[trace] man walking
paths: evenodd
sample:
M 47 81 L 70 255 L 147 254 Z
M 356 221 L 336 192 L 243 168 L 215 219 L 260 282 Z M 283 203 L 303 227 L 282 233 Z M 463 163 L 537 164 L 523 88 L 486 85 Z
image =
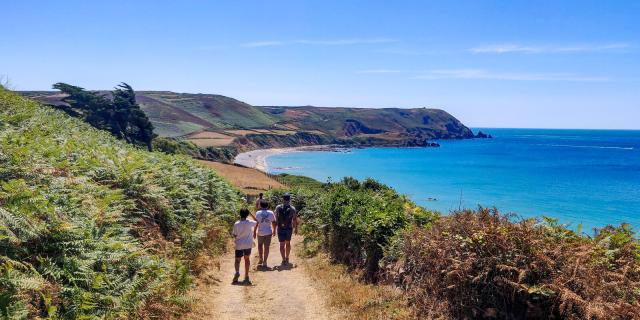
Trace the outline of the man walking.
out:
M 268 268 L 267 260 L 269 255 L 269 251 L 271 239 L 276 233 L 276 219 L 273 212 L 268 209 L 268 202 L 262 198 L 259 202 L 260 210 L 256 212 L 256 219 L 258 224 L 254 230 L 254 239 L 257 237 L 259 257 L 258 268 Z
M 275 211 L 277 226 L 277 233 L 280 244 L 280 251 L 282 258 L 282 265 L 289 265 L 289 258 L 291 247 L 290 241 L 293 233 L 297 234 L 297 217 L 296 210 L 290 203 L 291 197 L 287 192 L 283 196 L 284 203 L 276 207 Z

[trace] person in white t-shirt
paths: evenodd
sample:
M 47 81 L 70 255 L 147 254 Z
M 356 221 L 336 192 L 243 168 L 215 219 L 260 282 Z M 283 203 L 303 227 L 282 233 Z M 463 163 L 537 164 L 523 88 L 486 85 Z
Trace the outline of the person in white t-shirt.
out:
M 252 235 L 254 234 L 257 223 L 256 221 L 246 220 L 250 213 L 248 209 L 244 208 L 240 210 L 240 217 L 241 219 L 234 224 L 232 233 L 235 241 L 235 274 L 233 280 L 233 284 L 237 284 L 240 276 L 239 270 L 240 268 L 240 261 L 244 256 L 245 268 L 245 278 L 242 284 L 251 285 L 249 278 L 250 258 L 253 241 Z
M 254 239 L 257 235 L 258 244 L 259 260 L 258 266 L 266 269 L 268 268 L 267 261 L 269 254 L 269 249 L 271 241 L 271 238 L 275 236 L 276 220 L 274 213 L 268 209 L 268 202 L 262 198 L 259 203 L 260 210 L 256 212 L 256 219 L 258 223 L 254 233 Z

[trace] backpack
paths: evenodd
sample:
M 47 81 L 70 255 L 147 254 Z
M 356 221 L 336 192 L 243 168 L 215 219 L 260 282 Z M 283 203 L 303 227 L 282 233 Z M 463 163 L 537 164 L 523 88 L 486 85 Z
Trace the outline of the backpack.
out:
M 278 228 L 285 229 L 290 229 L 292 228 L 292 224 L 294 213 L 295 215 L 295 210 L 291 205 L 287 204 L 283 204 L 283 205 L 277 207 L 276 213 L 277 215 L 277 220 Z

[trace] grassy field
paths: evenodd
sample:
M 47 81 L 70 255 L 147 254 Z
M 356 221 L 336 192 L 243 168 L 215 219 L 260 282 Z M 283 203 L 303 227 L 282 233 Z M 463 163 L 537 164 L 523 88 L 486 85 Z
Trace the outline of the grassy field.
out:
M 283 188 L 284 186 L 279 182 L 271 178 L 262 172 L 258 170 L 250 168 L 246 168 L 217 162 L 205 161 L 199 161 L 203 164 L 213 169 L 232 184 L 240 189 L 245 193 L 251 195 L 257 195 L 258 193 L 265 192 L 271 189 Z

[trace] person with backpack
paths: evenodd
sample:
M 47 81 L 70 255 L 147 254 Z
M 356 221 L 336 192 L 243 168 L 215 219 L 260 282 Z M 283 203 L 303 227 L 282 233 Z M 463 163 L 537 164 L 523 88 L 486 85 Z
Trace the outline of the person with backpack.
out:
M 267 258 L 268 260 L 271 238 L 275 236 L 276 224 L 276 219 L 273 212 L 268 209 L 268 202 L 261 198 L 259 202 L 260 210 L 255 213 L 258 224 L 254 230 L 254 239 L 257 237 L 259 257 L 258 268 L 263 268 L 268 269 Z
M 240 219 L 234 224 L 232 234 L 234 238 L 235 246 L 235 274 L 233 280 L 233 284 L 237 284 L 240 276 L 240 262 L 242 258 L 244 258 L 245 270 L 245 275 L 243 284 L 247 285 L 251 285 L 249 278 L 250 258 L 253 241 L 252 234 L 254 234 L 257 223 L 256 221 L 246 220 L 250 213 L 248 209 L 244 208 L 239 211 Z
M 289 258 L 291 247 L 290 241 L 293 233 L 297 234 L 297 216 L 296 209 L 290 203 L 291 198 L 290 194 L 286 193 L 283 196 L 283 204 L 278 205 L 275 210 L 276 221 L 277 223 L 276 227 L 279 243 L 280 241 L 280 251 L 282 258 L 282 265 L 289 265 Z

